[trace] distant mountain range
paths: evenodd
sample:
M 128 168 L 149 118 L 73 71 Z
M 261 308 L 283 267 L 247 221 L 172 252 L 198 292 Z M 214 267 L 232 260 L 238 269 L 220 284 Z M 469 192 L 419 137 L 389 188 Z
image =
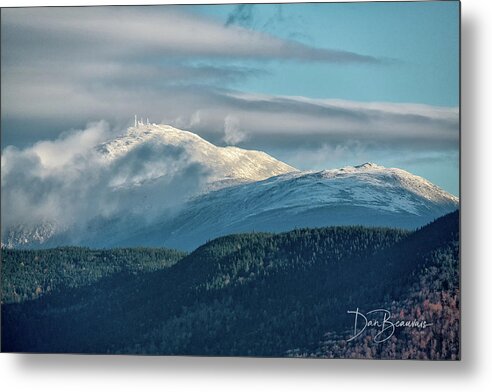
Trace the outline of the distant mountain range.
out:
M 95 247 L 148 246 L 165 246 L 191 250 L 209 240 L 232 233 L 253 232 L 280 232 L 302 227 L 315 227 L 349 225 L 380 226 L 415 229 L 459 207 L 459 199 L 426 180 L 400 169 L 386 168 L 373 163 L 317 172 L 301 171 L 260 151 L 250 151 L 235 147 L 217 147 L 195 134 L 165 125 L 141 124 L 128 129 L 126 134 L 98 146 L 96 152 L 101 166 L 110 172 L 112 167 L 122 167 L 130 160 L 138 160 L 140 171 L 118 171 L 108 182 L 115 200 L 126 199 L 125 208 L 109 214 L 96 211 L 88 222 L 74 222 L 68 225 L 49 220 L 35 225 L 24 224 L 2 229 L 2 245 L 11 248 L 44 248 L 63 245 L 82 245 Z M 165 207 L 169 201 L 160 195 L 170 176 L 176 176 L 177 171 L 182 177 L 177 186 L 189 179 L 194 187 L 192 194 L 174 195 L 170 208 Z M 199 176 L 187 176 L 187 172 L 196 167 Z M 162 161 L 162 154 L 166 154 L 166 161 Z

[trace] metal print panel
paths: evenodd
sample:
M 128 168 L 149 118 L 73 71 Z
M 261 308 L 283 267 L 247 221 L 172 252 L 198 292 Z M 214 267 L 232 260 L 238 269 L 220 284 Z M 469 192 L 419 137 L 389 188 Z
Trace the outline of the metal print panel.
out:
M 1 51 L 2 145 L 1 162 L 2 352 L 57 353 L 446 360 L 460 360 L 459 155 L 459 49 L 460 3 L 453 1 L 394 2 L 3 8 L 1 12 Z

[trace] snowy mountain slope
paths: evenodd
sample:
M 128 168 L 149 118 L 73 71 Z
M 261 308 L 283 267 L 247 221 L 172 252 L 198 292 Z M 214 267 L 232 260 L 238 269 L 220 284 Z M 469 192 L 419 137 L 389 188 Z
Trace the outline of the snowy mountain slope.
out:
M 298 172 L 281 175 L 257 182 L 229 187 L 200 196 L 190 201 L 177 217 L 159 224 L 135 230 L 132 235 L 115 240 L 112 245 L 127 244 L 163 245 L 185 249 L 192 249 L 213 238 L 233 233 L 257 231 L 281 232 L 298 227 L 317 227 L 339 225 L 385 226 L 412 229 L 419 227 L 459 207 L 459 200 L 426 180 L 400 169 L 387 168 L 370 163 L 358 166 L 317 172 Z
M 55 236 L 56 236 L 58 230 L 56 226 L 53 222 L 46 222 L 38 225 L 32 226 L 21 224 L 6 231 L 7 233 L 4 238 L 2 238 L 1 246 L 4 246 L 8 248 L 21 247 L 42 246 L 47 241 Z
M 134 246 L 167 246 L 185 249 L 193 249 L 208 240 L 227 234 L 252 231 L 284 231 L 299 227 L 315 227 L 337 225 L 356 225 L 416 228 L 459 207 L 458 199 L 424 179 L 400 169 L 386 168 L 370 163 L 358 166 L 315 172 L 301 172 L 263 152 L 246 150 L 234 147 L 217 147 L 195 134 L 165 125 L 137 124 L 121 136 L 97 146 L 90 157 L 95 161 L 81 177 L 87 179 L 80 196 L 75 199 L 67 198 L 64 213 L 69 217 L 62 223 L 46 219 L 31 226 L 24 224 L 2 229 L 2 244 L 9 247 L 50 247 L 62 245 L 83 245 L 95 247 Z M 69 205 L 72 200 L 79 205 Z

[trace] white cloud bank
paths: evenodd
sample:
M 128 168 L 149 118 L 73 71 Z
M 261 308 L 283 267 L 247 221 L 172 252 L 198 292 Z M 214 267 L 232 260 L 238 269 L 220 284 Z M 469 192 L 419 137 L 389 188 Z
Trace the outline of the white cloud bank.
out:
M 151 143 L 142 143 L 136 148 L 116 159 L 108 159 L 97 147 L 120 132 L 111 130 L 106 122 L 90 123 L 86 129 L 67 132 L 54 141 L 43 141 L 24 149 L 8 147 L 3 150 L 1 160 L 1 210 L 2 238 L 9 229 L 19 226 L 30 227 L 47 224 L 54 225 L 62 230 L 67 227 L 83 228 L 97 218 L 124 217 L 130 219 L 132 215 L 138 215 L 150 221 L 179 207 L 188 195 L 195 193 L 207 179 L 206 169 L 191 161 L 183 150 L 170 146 L 158 146 Z M 137 185 L 146 181 L 145 188 Z

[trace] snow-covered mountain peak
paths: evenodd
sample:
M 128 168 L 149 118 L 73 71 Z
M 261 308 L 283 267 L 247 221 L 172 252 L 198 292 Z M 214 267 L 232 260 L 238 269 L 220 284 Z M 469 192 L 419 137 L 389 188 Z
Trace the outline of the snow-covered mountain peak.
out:
M 188 162 L 201 165 L 210 175 L 207 182 L 215 184 L 213 188 L 220 187 L 219 183 L 224 184 L 258 181 L 274 176 L 291 172 L 298 170 L 293 167 L 261 151 L 247 150 L 232 146 L 222 147 L 216 146 L 194 133 L 163 124 L 144 124 L 140 122 L 136 126 L 128 128 L 126 133 L 97 147 L 104 158 L 110 162 L 123 157 L 135 149 L 143 145 L 149 145 L 156 149 L 169 147 L 182 152 Z M 155 177 L 160 177 L 158 172 Z
M 144 143 L 150 142 L 175 146 L 181 146 L 187 144 L 197 143 L 203 147 L 209 147 L 213 145 L 194 133 L 178 129 L 168 125 L 160 124 L 140 124 L 137 126 L 131 127 L 122 135 L 99 146 L 98 150 L 110 159 L 118 158 Z
M 210 144 L 210 143 L 191 131 L 182 130 L 165 124 L 157 124 L 153 123 L 151 124 L 141 124 L 135 127 L 128 128 L 127 135 L 144 140 L 154 138 L 160 138 L 167 141 L 173 141 L 177 142 L 182 141 L 191 141 Z
M 349 166 L 338 169 L 331 169 L 314 173 L 323 178 L 351 178 L 358 181 L 361 180 L 365 183 L 384 188 L 388 190 L 392 188 L 399 188 L 404 189 L 408 192 L 419 196 L 431 202 L 446 202 L 459 203 L 459 198 L 445 191 L 424 178 L 399 168 L 387 168 L 381 165 L 374 163 L 365 163 L 361 165 Z

